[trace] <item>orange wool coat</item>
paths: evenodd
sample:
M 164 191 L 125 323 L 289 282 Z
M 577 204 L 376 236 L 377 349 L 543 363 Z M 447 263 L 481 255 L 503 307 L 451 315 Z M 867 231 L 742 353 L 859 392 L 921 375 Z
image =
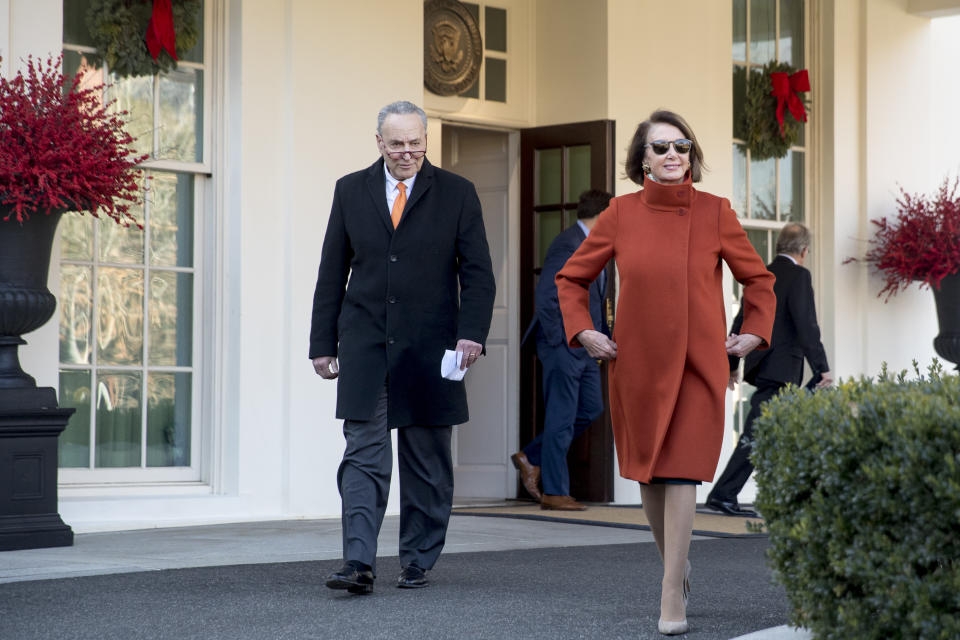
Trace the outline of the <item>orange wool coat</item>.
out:
M 610 363 L 609 402 L 621 476 L 646 483 L 655 477 L 713 481 L 722 443 L 725 395 L 730 370 L 725 347 L 726 323 L 721 259 L 743 286 L 744 323 L 741 331 L 762 337 L 768 347 L 775 313 L 774 278 L 750 243 L 727 199 L 696 190 L 690 182 L 668 186 L 647 179 L 642 191 L 615 198 L 597 220 L 588 237 L 555 277 L 567 338 L 572 346 L 580 346 L 575 337 L 582 330 L 593 328 L 588 305 L 588 287 L 609 259 L 615 257 L 620 279 L 614 339 L 618 348 L 617 358 Z

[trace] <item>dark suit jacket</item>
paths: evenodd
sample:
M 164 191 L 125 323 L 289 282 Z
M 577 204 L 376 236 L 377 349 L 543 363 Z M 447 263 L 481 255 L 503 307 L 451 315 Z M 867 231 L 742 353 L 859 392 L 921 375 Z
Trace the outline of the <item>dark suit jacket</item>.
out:
M 775 320 L 769 349 L 753 351 L 745 357 L 744 379 L 751 384 L 757 384 L 757 379 L 800 385 L 802 381 L 804 356 L 809 363 L 814 374 L 830 371 L 817 322 L 811 274 L 806 268 L 795 264 L 786 256 L 778 256 L 766 268 L 776 276 L 774 291 L 777 301 Z M 739 333 L 743 320 L 742 309 L 733 322 L 731 333 Z M 737 369 L 739 358 L 730 357 L 731 370 Z
M 558 234 L 548 249 L 535 292 L 536 317 L 534 322 L 538 325 L 537 339 L 551 346 L 567 345 L 559 303 L 555 276 L 586 238 L 585 234 L 577 223 Z M 595 330 L 606 332 L 606 323 L 602 312 L 603 292 L 600 285 L 600 277 L 590 285 L 590 312 Z M 569 350 L 580 357 L 589 358 L 586 350 L 581 347 Z
M 388 413 L 390 426 L 461 424 L 469 420 L 464 383 L 442 379 L 439 366 L 445 349 L 454 349 L 459 338 L 485 344 L 491 321 L 495 284 L 479 200 L 472 182 L 424 162 L 395 231 L 386 205 L 384 163 L 381 158 L 367 169 L 346 176 L 337 181 L 314 296 L 309 357 L 337 356 L 340 369 L 336 417 L 358 420 L 371 419 L 381 387 L 389 375 Z

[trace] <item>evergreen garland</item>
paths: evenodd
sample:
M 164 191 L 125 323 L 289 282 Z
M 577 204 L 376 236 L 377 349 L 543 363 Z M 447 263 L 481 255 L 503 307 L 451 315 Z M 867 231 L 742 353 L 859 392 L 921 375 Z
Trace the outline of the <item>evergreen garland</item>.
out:
M 147 76 L 176 69 L 177 63 L 165 49 L 161 51 L 156 61 L 151 57 L 145 42 L 145 36 L 153 9 L 153 2 L 141 0 L 92 0 L 85 20 L 98 53 L 91 57 L 91 64 L 98 65 L 105 61 L 110 71 L 121 77 L 134 76 Z M 173 0 L 172 5 L 177 55 L 181 56 L 196 45 L 200 37 L 202 0 Z
M 785 63 L 771 62 L 763 67 L 762 71 L 752 70 L 748 77 L 744 78 L 747 72 L 744 67 L 736 66 L 734 72 L 734 86 L 746 86 L 746 95 L 740 117 L 735 119 L 734 128 L 734 136 L 744 141 L 751 154 L 751 159 L 760 161 L 772 158 L 784 158 L 789 150 L 799 139 L 802 123 L 798 122 L 786 108 L 784 112 L 784 133 L 781 137 L 780 127 L 776 117 L 777 100 L 771 93 L 772 89 L 770 73 L 781 72 L 792 74 L 797 70 Z M 808 108 L 805 100 L 804 105 Z

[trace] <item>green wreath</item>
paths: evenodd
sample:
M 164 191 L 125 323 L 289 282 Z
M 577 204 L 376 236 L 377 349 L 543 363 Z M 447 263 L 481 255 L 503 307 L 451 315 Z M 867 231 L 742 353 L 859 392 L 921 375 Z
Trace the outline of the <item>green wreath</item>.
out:
M 161 51 L 156 61 L 151 57 L 145 42 L 145 35 L 152 13 L 153 2 L 141 0 L 92 0 L 86 16 L 87 25 L 97 52 L 91 59 L 92 64 L 99 65 L 105 60 L 110 71 L 121 77 L 153 75 L 175 69 L 178 64 L 165 49 Z M 172 8 L 177 51 L 180 56 L 195 46 L 200 38 L 202 0 L 177 0 L 172 3 Z
M 783 136 L 776 118 L 777 100 L 771 93 L 770 73 L 781 72 L 792 74 L 797 70 L 786 63 L 770 62 L 762 68 L 762 71 L 754 70 L 745 78 L 747 72 L 745 67 L 737 66 L 734 71 L 734 86 L 746 86 L 746 91 L 741 116 L 735 120 L 734 135 L 745 142 L 745 146 L 750 150 L 752 160 L 762 160 L 785 157 L 790 148 L 798 142 L 801 131 L 801 124 L 787 110 L 784 115 Z M 804 105 L 808 108 L 805 100 Z

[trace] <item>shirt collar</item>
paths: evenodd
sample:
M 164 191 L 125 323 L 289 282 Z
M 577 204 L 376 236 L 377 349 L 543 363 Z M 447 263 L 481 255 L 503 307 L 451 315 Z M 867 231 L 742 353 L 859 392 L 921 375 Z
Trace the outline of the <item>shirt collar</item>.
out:
M 590 230 L 588 226 L 580 219 L 579 220 L 578 218 L 577 223 L 581 230 L 584 232 L 585 236 L 589 236 Z
M 792 263 L 796 265 L 798 264 L 795 258 L 794 258 L 790 255 L 784 253 L 781 253 L 777 254 L 777 257 L 784 257 L 791 261 Z

